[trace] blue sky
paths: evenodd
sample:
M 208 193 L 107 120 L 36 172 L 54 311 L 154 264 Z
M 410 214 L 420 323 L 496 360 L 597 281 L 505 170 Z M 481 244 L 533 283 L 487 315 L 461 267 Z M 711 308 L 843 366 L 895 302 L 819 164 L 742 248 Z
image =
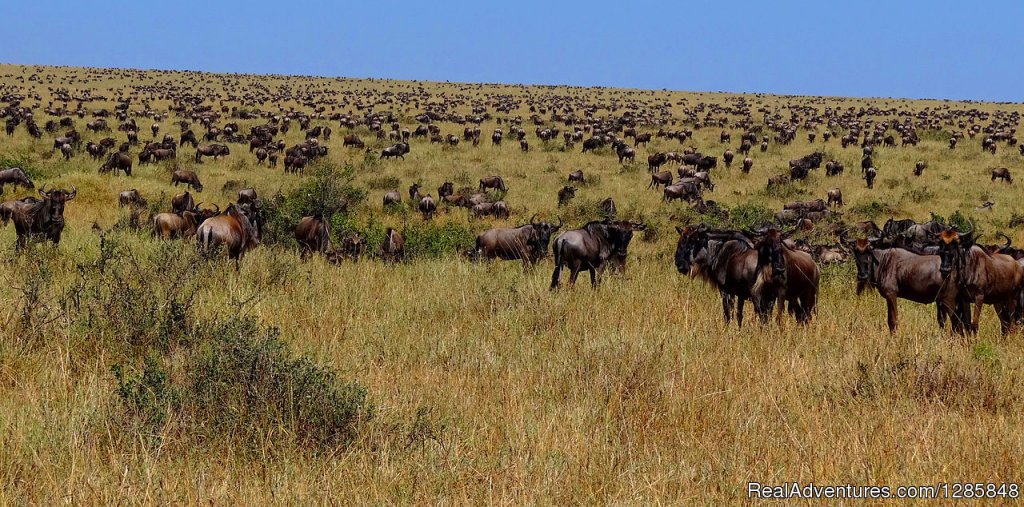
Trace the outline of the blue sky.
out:
M 541 2 L 527 1 L 421 2 L 196 1 L 146 2 L 88 2 L 7 0 L 0 9 L 5 20 L 0 62 L 11 63 L 97 66 L 482 82 L 588 85 L 682 90 L 1023 101 L 1024 2 L 1013 0 L 982 2 L 784 1 L 637 1 Z

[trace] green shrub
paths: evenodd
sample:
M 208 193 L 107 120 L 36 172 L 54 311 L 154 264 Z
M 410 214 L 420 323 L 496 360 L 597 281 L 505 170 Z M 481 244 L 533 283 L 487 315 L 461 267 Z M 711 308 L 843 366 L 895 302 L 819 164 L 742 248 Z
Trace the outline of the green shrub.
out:
M 161 365 L 155 356 L 150 355 L 146 357 L 144 369 L 140 372 L 136 372 L 122 363 L 112 365 L 112 372 L 117 383 L 117 393 L 131 420 L 149 434 L 153 434 L 167 422 L 168 413 L 179 406 L 179 393 L 171 384 L 168 373 Z

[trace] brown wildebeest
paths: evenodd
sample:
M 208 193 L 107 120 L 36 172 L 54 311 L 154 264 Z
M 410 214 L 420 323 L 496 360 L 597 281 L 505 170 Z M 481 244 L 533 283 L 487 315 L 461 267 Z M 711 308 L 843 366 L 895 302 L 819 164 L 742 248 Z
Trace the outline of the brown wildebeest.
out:
M 10 185 L 16 188 L 20 186 L 26 189 L 33 189 L 34 185 L 27 174 L 23 169 L 16 167 L 12 167 L 6 169 L 0 170 L 0 194 L 4 193 L 2 188 L 6 185 Z
M 234 260 L 236 269 L 239 270 L 239 262 L 246 252 L 258 246 L 259 242 L 258 229 L 254 223 L 254 210 L 247 205 L 231 204 L 224 213 L 205 220 L 197 229 L 198 247 L 204 251 L 208 251 L 212 248 L 222 244 L 226 247 L 229 258 Z
M 242 188 L 238 192 L 237 204 L 255 203 L 257 200 L 257 194 L 254 188 Z
M 408 153 L 410 149 L 408 143 L 399 143 L 383 149 L 379 158 L 381 159 L 390 158 L 400 158 L 404 160 L 404 155 Z
M 436 212 L 436 203 L 432 197 L 428 194 L 420 199 L 418 206 L 419 210 L 423 215 L 424 220 L 430 220 Z
M 300 258 L 305 259 L 312 253 L 327 254 L 331 247 L 330 236 L 326 223 L 321 217 L 305 216 L 300 220 L 295 229 L 294 236 L 300 247 Z
M 359 148 L 365 148 L 365 144 L 357 135 L 353 134 L 349 134 L 344 136 L 343 141 L 343 147 L 353 146 Z
M 99 172 L 103 173 L 120 170 L 124 171 L 127 176 L 132 176 L 132 158 L 126 153 L 118 152 L 110 154 L 106 162 L 100 167 Z
M 405 240 L 402 234 L 390 227 L 388 227 L 385 233 L 385 238 L 381 247 L 381 255 L 384 260 L 388 262 L 396 262 L 402 259 L 405 253 Z
M 192 188 L 199 192 L 203 192 L 203 186 L 199 179 L 198 175 L 194 171 L 182 170 L 177 170 L 172 173 L 171 183 L 176 186 L 180 183 L 184 183 L 187 187 Z
M 198 213 L 191 211 L 185 211 L 179 214 L 173 213 L 159 213 L 153 217 L 153 235 L 161 239 L 189 238 L 195 235 L 198 227 L 204 218 Z
M 999 179 L 1010 184 L 1014 183 L 1011 175 L 1009 169 L 1005 168 L 1000 168 L 992 169 L 991 174 L 991 181 L 995 181 Z
M 6 201 L 0 204 L 0 221 L 5 227 L 11 219 L 12 220 L 15 214 L 21 213 L 26 209 L 33 204 L 40 202 L 40 200 L 34 197 L 30 196 L 18 200 Z
M 529 150 L 529 145 L 527 140 L 522 138 L 519 142 L 520 146 L 522 152 L 528 152 Z
M 641 144 L 647 145 L 651 140 L 652 134 L 648 132 L 648 133 L 637 134 L 634 138 L 635 142 L 634 146 L 638 146 Z
M 781 322 L 784 304 L 788 303 L 788 312 L 795 317 L 798 323 L 808 323 L 813 314 L 816 306 L 820 275 L 820 271 L 809 253 L 790 248 L 784 242 L 785 235 L 773 227 L 757 233 L 754 247 L 757 251 L 757 279 L 750 292 L 755 301 L 755 309 L 763 320 L 767 319 L 776 301 L 779 306 L 777 320 Z
M 546 255 L 551 235 L 562 227 L 561 219 L 557 226 L 546 222 L 535 222 L 535 214 L 528 224 L 513 228 L 495 228 L 482 232 L 477 236 L 473 256 L 477 259 L 485 258 L 490 259 L 497 258 L 505 260 L 522 260 L 525 269 L 536 264 L 538 260 Z
M 504 201 L 496 201 L 498 202 L 491 203 L 485 202 L 473 205 L 469 212 L 475 217 L 492 216 L 499 219 L 506 219 L 509 217 L 510 211 Z
M 478 190 L 482 192 L 488 189 L 495 189 L 503 192 L 507 192 L 507 188 L 503 179 L 499 176 L 489 176 L 480 179 Z
M 943 290 L 952 292 L 955 300 L 956 287 L 946 284 L 940 269 L 942 259 L 935 255 L 924 255 L 898 247 L 876 248 L 881 240 L 877 239 L 859 239 L 849 244 L 852 248 L 857 266 L 857 295 L 861 294 L 866 287 L 874 287 L 886 301 L 888 312 L 888 326 L 891 333 L 898 328 L 898 314 L 897 299 L 904 299 L 923 304 L 937 303 L 937 320 L 940 328 L 944 327 L 947 316 L 952 316 L 953 330 L 961 334 L 970 319 L 970 306 L 963 300 L 957 301 L 951 306 L 946 305 L 949 298 L 943 298 Z
M 725 164 L 727 168 L 731 167 L 732 162 L 734 158 L 734 153 L 730 150 L 726 150 L 723 155 L 723 159 Z
M 570 268 L 570 285 L 574 285 L 580 271 L 589 270 L 592 286 L 596 287 L 599 283 L 598 275 L 609 261 L 624 263 L 628 247 L 634 231 L 645 230 L 645 225 L 626 221 L 614 221 L 606 220 L 589 222 L 579 229 L 568 231 L 562 234 L 554 241 L 553 250 L 555 268 L 552 275 L 551 289 L 558 288 L 563 266 Z
M 742 166 L 742 170 L 745 174 L 749 173 L 753 165 L 753 161 L 751 158 L 747 157 L 743 159 Z
M 577 182 L 581 184 L 585 183 L 583 170 L 578 169 L 572 172 L 568 176 L 568 182 L 572 183 L 573 182 Z
M 65 160 L 70 160 L 73 155 L 73 149 L 71 144 L 64 144 L 60 146 L 60 150 Z
M 132 207 L 145 207 L 147 203 L 137 190 L 138 189 L 131 189 L 120 192 L 118 197 L 119 207 L 131 206 Z
M 842 207 L 844 203 L 841 188 L 836 187 L 829 190 L 827 194 L 827 204 L 830 206 Z
M 825 170 L 826 176 L 835 176 L 840 175 L 844 172 L 845 168 L 843 164 L 839 162 L 834 160 L 829 160 L 826 164 Z
M 359 233 L 350 233 L 342 238 L 341 247 L 335 250 L 329 258 L 332 262 L 337 262 L 344 258 L 348 258 L 357 263 L 359 258 L 365 250 L 365 244 L 364 239 Z
M 916 176 L 920 176 L 924 173 L 923 172 L 927 167 L 927 163 L 924 161 L 917 161 L 915 164 L 914 175 Z
M 575 197 L 576 187 L 566 185 L 561 188 L 558 192 L 558 206 L 561 207 L 569 203 L 569 201 Z
M 649 189 L 653 188 L 657 189 L 661 186 L 671 186 L 673 181 L 673 177 L 671 171 L 660 171 L 662 172 L 652 173 L 651 176 L 651 182 L 647 188 Z
M 957 289 L 955 296 L 950 291 L 943 294 L 947 307 L 955 303 L 955 297 L 962 297 L 974 304 L 971 328 L 973 332 L 977 331 L 982 310 L 985 304 L 993 305 L 999 318 L 1003 335 L 1007 335 L 1014 323 L 1013 318 L 1021 302 L 1021 292 L 1024 287 L 1024 267 L 1008 255 L 997 253 L 990 253 L 974 243 L 973 231 L 961 234 L 955 230 L 948 229 L 939 233 L 939 246 L 940 270 L 943 280 Z
M 77 196 L 77 189 L 73 184 L 71 192 L 61 189 L 53 189 L 47 192 L 44 185 L 37 191 L 42 199 L 34 202 L 22 200 L 23 205 L 10 215 L 14 223 L 17 236 L 16 247 L 20 250 L 26 246 L 30 238 L 39 237 L 52 241 L 54 245 L 58 245 L 65 224 L 63 214 L 66 203 Z
M 179 213 L 186 211 L 196 211 L 198 207 L 190 193 L 187 191 L 182 194 L 175 195 L 171 201 L 173 213 Z
M 599 208 L 607 219 L 611 220 L 615 218 L 617 213 L 617 209 L 614 200 L 610 197 L 609 197 L 597 203 Z
M 401 203 L 401 195 L 397 189 L 388 192 L 384 194 L 383 199 L 383 206 L 386 207 L 390 205 L 396 205 Z
M 648 160 L 649 170 L 653 172 L 659 169 L 664 163 L 668 161 L 668 154 L 660 152 L 648 156 Z
M 686 182 L 678 183 L 665 187 L 663 192 L 665 202 L 671 202 L 674 200 L 683 200 L 691 202 L 702 197 L 703 193 L 700 184 L 693 182 Z
M 726 324 L 732 320 L 734 307 L 738 325 L 742 328 L 744 304 L 748 300 L 752 300 L 756 306 L 760 302 L 753 300 L 752 290 L 758 278 L 758 254 L 749 238 L 737 231 L 720 231 L 701 226 L 676 227 L 680 235 L 675 255 L 675 264 L 678 271 L 693 278 L 699 278 L 709 283 L 719 291 L 722 303 L 724 317 Z

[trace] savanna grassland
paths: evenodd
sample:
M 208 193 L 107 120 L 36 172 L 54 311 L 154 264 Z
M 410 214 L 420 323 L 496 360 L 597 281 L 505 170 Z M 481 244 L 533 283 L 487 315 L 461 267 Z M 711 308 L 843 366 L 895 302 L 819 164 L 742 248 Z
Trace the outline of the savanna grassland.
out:
M 887 332 L 884 301 L 874 292 L 854 296 L 854 264 L 823 266 L 820 305 L 812 323 L 724 325 L 716 291 L 676 271 L 674 226 L 706 220 L 681 201 L 665 205 L 660 191 L 648 190 L 647 154 L 691 147 L 712 156 L 739 145 L 741 115 L 709 111 L 744 100 L 754 125 L 762 124 L 765 110 L 787 121 L 800 108 L 878 108 L 862 119 L 904 119 L 881 111 L 1022 111 L 1021 105 L 878 99 L 854 99 L 162 72 L 0 65 L 1 95 L 20 93 L 42 126 L 55 93 L 105 98 L 80 102 L 85 111 L 113 110 L 118 96 L 135 96 L 127 111 L 162 113 L 159 136 L 180 134 L 169 96 L 187 90 L 216 112 L 223 106 L 275 114 L 324 111 L 310 123 L 333 128 L 328 155 L 298 176 L 257 164 L 245 144 L 230 144 L 231 155 L 194 164 L 192 146 L 179 147 L 177 160 L 139 166 L 133 146 L 134 175 L 104 174 L 83 149 L 68 162 L 52 149 L 53 133 L 33 140 L 23 126 L 0 140 L 0 163 L 25 167 L 37 185 L 77 187 L 59 247 L 43 243 L 17 253 L 12 225 L 0 233 L 0 501 L 13 504 L 383 504 L 658 504 L 721 505 L 745 502 L 748 481 L 891 485 L 967 481 L 1020 481 L 1023 462 L 1022 336 L 1000 337 L 994 311 L 986 308 L 978 335 L 964 340 L 936 328 L 933 308 L 902 301 L 900 330 Z M 869 191 L 860 176 L 861 149 L 832 140 L 809 143 L 804 126 L 791 144 L 752 150 L 753 171 L 719 165 L 712 173 L 717 189 L 705 196 L 730 210 L 728 225 L 753 225 L 790 200 L 821 198 L 834 186 L 844 190 L 843 221 L 968 216 L 992 243 L 997 231 L 1024 242 L 1010 220 L 1023 209 L 1017 185 L 990 182 L 992 167 L 1022 168 L 1018 149 L 1000 142 L 996 154 L 982 152 L 980 136 L 947 149 L 955 124 L 919 130 L 919 146 L 876 148 L 877 182 Z M 572 229 L 597 216 L 597 201 L 613 196 L 622 217 L 647 223 L 649 230 L 633 239 L 625 274 L 606 274 L 599 289 L 584 283 L 550 292 L 551 259 L 526 272 L 519 262 L 471 262 L 462 256 L 479 230 L 524 223 L 534 214 Z M 116 206 L 119 191 L 136 187 L 156 212 L 169 209 L 171 170 L 195 169 L 206 187 L 196 200 L 226 208 L 241 187 L 252 186 L 268 204 L 280 191 L 279 229 L 243 259 L 238 273 L 224 257 L 206 258 L 188 241 L 156 241 L 145 217 L 133 228 L 129 210 Z M 578 108 L 591 104 L 595 118 L 645 111 L 667 129 L 694 129 L 686 143 L 657 137 L 637 150 L 636 163 L 620 165 L 609 147 L 587 154 L 557 138 L 545 145 L 536 137 L 529 104 L 548 107 L 557 98 Z M 392 112 L 402 127 L 416 128 L 415 115 L 448 99 L 451 112 L 469 115 L 474 105 L 489 108 L 481 143 L 435 144 L 415 137 L 404 160 L 377 160 L 380 149 L 391 144 L 360 125 L 351 131 L 326 118 L 334 113 Z M 361 231 L 371 243 L 363 260 L 335 265 L 318 256 L 303 261 L 284 227 L 300 209 L 293 204 L 325 180 L 346 187 L 350 207 L 332 220 L 332 235 Z M 420 181 L 431 194 L 446 179 L 463 188 L 492 173 L 505 177 L 509 220 L 474 219 L 462 208 L 444 209 L 429 224 L 407 204 L 385 211 L 382 193 Z M 845 164 L 845 174 L 826 178 L 823 168 L 779 191 L 765 191 L 766 178 L 789 170 L 786 162 L 817 150 Z M 393 266 L 376 258 L 384 226 L 407 232 L 409 258 Z M 508 137 L 499 148 L 489 142 L 497 120 L 522 117 L 530 152 Z M 588 177 L 569 206 L 558 208 L 555 194 L 575 168 Z M 86 141 L 124 132 L 88 133 L 88 115 L 73 120 Z M 244 134 L 267 119 L 235 119 L 225 112 L 215 124 L 238 121 Z M 341 146 L 347 133 L 358 133 L 370 151 Z M 305 139 L 296 122 L 282 138 L 289 147 Z M 151 117 L 137 116 L 140 140 L 150 140 Z M 833 242 L 824 225 L 807 235 L 812 242 Z M 441 120 L 441 133 L 461 135 L 464 125 Z M 721 117 L 733 142 L 719 144 Z M 4 200 L 36 193 L 6 188 Z M 518 104 L 512 112 L 495 111 L 499 100 Z M 918 159 L 929 164 L 922 177 L 911 174 Z M 253 101 L 246 94 L 276 94 L 275 100 Z

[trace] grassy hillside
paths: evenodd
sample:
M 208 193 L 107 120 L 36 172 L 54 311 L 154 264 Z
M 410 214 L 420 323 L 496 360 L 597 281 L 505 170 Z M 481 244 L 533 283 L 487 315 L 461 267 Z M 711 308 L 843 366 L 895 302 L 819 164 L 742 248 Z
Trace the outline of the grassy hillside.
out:
M 664 204 L 659 191 L 648 190 L 647 154 L 691 147 L 714 156 L 737 146 L 742 129 L 730 128 L 733 144 L 719 144 L 720 127 L 699 128 L 687 143 L 657 138 L 637 151 L 637 163 L 621 166 L 608 147 L 594 155 L 565 147 L 560 137 L 544 146 L 524 120 L 531 151 L 523 153 L 512 139 L 491 147 L 495 119 L 483 122 L 480 147 L 462 141 L 456 148 L 415 139 L 405 160 L 376 160 L 386 141 L 357 126 L 371 153 L 341 146 L 347 130 L 324 118 L 312 122 L 334 128 L 327 159 L 300 176 L 258 165 L 244 145 L 232 144 L 229 157 L 194 164 L 192 147 L 180 148 L 177 161 L 136 167 L 133 176 L 102 174 L 84 151 L 67 162 L 51 150 L 53 134 L 34 141 L 23 128 L 0 140 L 0 166 L 24 166 L 38 184 L 78 187 L 61 244 L 16 252 L 13 226 L 0 229 L 0 294 L 0 429 L 0 500 L 7 502 L 146 503 L 313 503 L 675 503 L 721 505 L 746 499 L 747 481 L 890 485 L 1019 478 L 1024 452 L 1020 390 L 1023 361 L 1020 335 L 1000 339 L 994 312 L 986 308 L 979 334 L 965 342 L 935 328 L 934 308 L 901 301 L 901 329 L 891 336 L 885 325 L 885 304 L 874 292 L 855 297 L 853 264 L 823 267 L 821 304 L 812 324 L 725 326 L 717 293 L 675 271 L 675 226 L 700 218 L 684 203 Z M 1020 105 L 463 84 L 61 68 L 0 65 L 0 84 L 38 96 L 37 122 L 58 89 L 108 97 L 83 104 L 87 110 L 113 109 L 118 92 L 140 94 L 129 110 L 165 111 L 172 103 L 147 87 L 175 85 L 209 97 L 205 104 L 245 107 L 245 91 L 263 87 L 299 98 L 261 105 L 264 112 L 313 111 L 301 92 L 339 99 L 322 113 L 357 111 L 354 103 L 382 100 L 373 110 L 395 112 L 406 128 L 429 102 L 462 97 L 458 112 L 470 113 L 470 103 L 508 96 L 521 100 L 519 110 L 494 117 L 530 116 L 529 103 L 574 96 L 596 104 L 646 109 L 664 103 L 676 129 L 685 127 L 683 111 L 704 104 L 735 104 L 742 96 L 760 124 L 760 107 L 789 116 L 790 106 L 891 108 L 914 112 L 940 108 L 1021 111 Z M 989 235 L 1000 230 L 1022 243 L 1009 219 L 1022 210 L 1016 186 L 989 181 L 993 166 L 1019 171 L 1021 155 L 1001 142 L 995 156 L 981 150 L 979 137 L 948 150 L 950 128 L 921 132 L 920 146 L 876 149 L 879 178 L 871 191 L 860 178 L 860 148 L 821 140 L 811 145 L 803 128 L 791 145 L 753 151 L 751 174 L 720 165 L 714 172 L 716 191 L 706 196 L 729 208 L 778 211 L 786 200 L 824 198 L 828 188 L 843 188 L 845 222 L 964 213 Z M 224 258 L 205 259 L 190 242 L 161 242 L 127 225 L 129 212 L 117 206 L 117 192 L 135 187 L 158 209 L 180 190 L 169 185 L 173 168 L 196 169 L 206 188 L 196 199 L 225 208 L 241 186 L 253 186 L 267 201 L 278 191 L 291 197 L 330 167 L 349 172 L 367 197 L 335 220 L 335 235 L 357 229 L 377 241 L 387 225 L 407 232 L 418 256 L 391 266 L 373 257 L 333 266 L 320 258 L 301 261 L 293 241 L 268 242 L 246 256 L 238 273 Z M 652 232 L 632 242 L 626 274 L 606 276 L 602 286 L 549 291 L 551 260 L 526 273 L 517 262 L 471 263 L 459 254 L 481 229 L 525 222 L 534 212 L 572 228 L 595 216 L 594 202 L 613 196 L 623 217 L 648 222 Z M 462 188 L 491 173 L 506 178 L 509 220 L 471 219 L 463 208 L 443 212 L 429 225 L 411 209 L 383 210 L 382 193 L 420 181 L 431 194 L 447 178 Z M 787 171 L 787 161 L 816 150 L 846 164 L 845 175 L 826 178 L 822 169 L 782 192 L 765 191 L 767 177 Z M 558 209 L 555 194 L 575 168 L 591 179 L 568 207 Z M 173 115 L 160 121 L 160 136 L 180 133 Z M 305 138 L 295 124 L 283 138 L 290 147 Z M 149 140 L 151 119 L 139 117 L 140 139 Z M 88 118 L 74 120 L 87 141 L 105 137 L 83 129 Z M 461 134 L 463 125 L 441 122 L 442 134 Z M 911 175 L 917 159 L 929 163 L 923 177 Z M 243 133 L 264 120 L 239 120 Z M 34 194 L 7 188 L 3 199 Z M 984 200 L 997 203 L 990 212 L 974 209 Z

